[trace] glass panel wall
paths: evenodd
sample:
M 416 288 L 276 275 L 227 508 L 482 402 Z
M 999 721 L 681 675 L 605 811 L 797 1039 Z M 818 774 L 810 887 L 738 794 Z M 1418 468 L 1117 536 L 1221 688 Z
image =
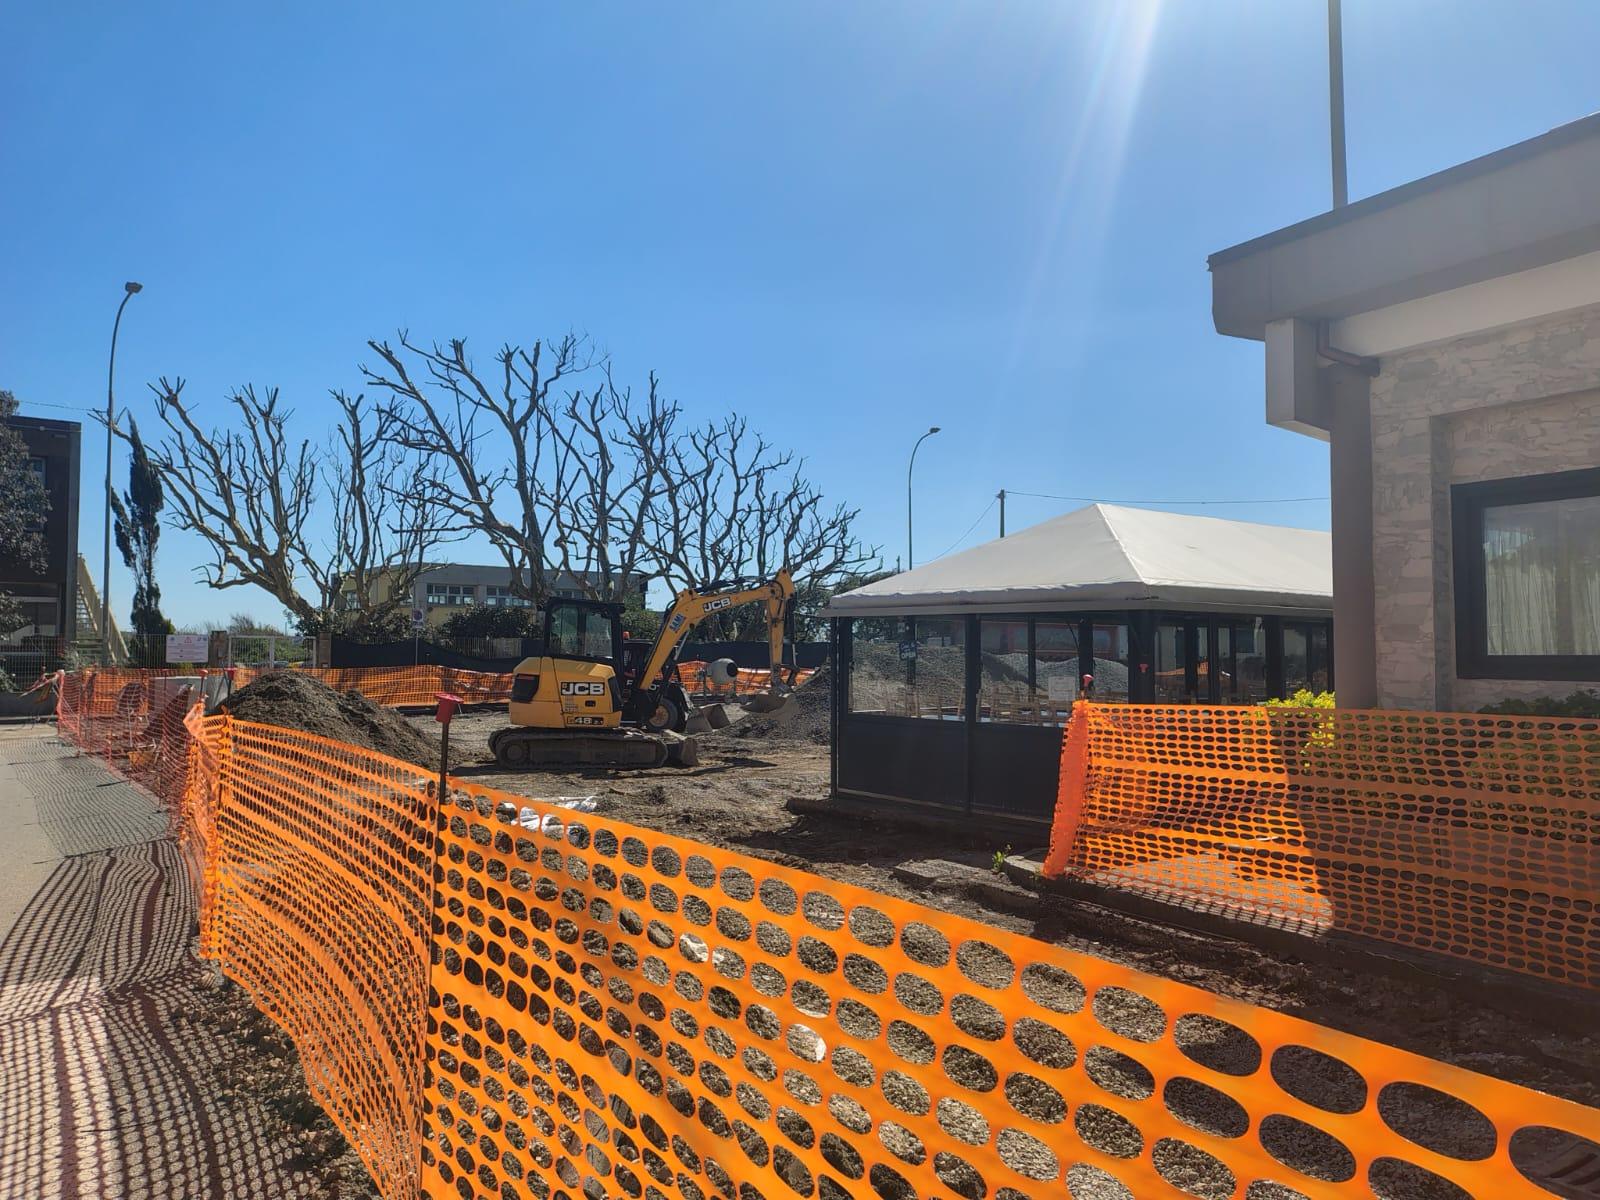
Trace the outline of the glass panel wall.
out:
M 966 621 L 961 617 L 919 617 L 912 620 L 914 654 L 910 661 L 912 690 L 910 715 L 930 719 L 963 719 L 965 711 L 966 673 L 965 637 Z
M 1129 702 L 1131 671 L 1138 670 L 1139 700 L 1161 704 L 1251 704 L 1301 689 L 1332 690 L 1330 622 L 1222 615 L 1170 615 L 1150 613 L 1120 621 L 1097 615 L 1000 616 L 975 618 L 977 722 L 1057 726 L 1067 721 L 1085 669 L 1094 676 L 1093 699 L 1103 702 Z M 849 712 L 944 720 L 966 718 L 968 617 L 898 617 L 852 621 L 853 666 L 848 683 Z M 1133 642 L 1148 637 L 1154 641 L 1135 655 Z
M 1080 652 L 1080 621 L 1073 619 L 1040 619 L 1034 622 L 1034 681 L 1041 719 L 1045 724 L 1063 724 L 1070 714 L 1070 706 L 1078 698 L 1082 668 Z
M 1218 622 L 1215 628 L 1216 644 L 1215 652 L 1210 664 L 1211 671 L 1216 675 L 1216 687 L 1211 699 L 1224 704 L 1238 702 L 1235 691 L 1237 676 L 1234 651 L 1233 629 L 1227 620 Z
M 1093 699 L 1102 702 L 1128 701 L 1131 654 L 1128 622 L 1105 622 L 1096 620 L 1091 626 L 1092 642 L 1092 658 L 1089 672 L 1093 677 Z
M 1301 688 L 1317 692 L 1330 690 L 1331 684 L 1329 629 L 1326 623 L 1283 622 L 1283 669 L 1284 695 L 1291 696 Z
M 1309 662 L 1308 629 L 1305 625 L 1285 623 L 1283 627 L 1283 648 L 1282 657 L 1285 695 L 1292 695 L 1295 691 L 1309 687 L 1310 681 Z
M 1188 643 L 1186 623 L 1176 620 L 1162 620 L 1157 624 L 1155 648 L 1155 689 L 1154 702 L 1158 704 L 1179 704 L 1187 702 L 1190 697 L 1188 678 L 1189 672 Z
M 1037 719 L 1030 673 L 1030 635 L 1028 619 L 980 618 L 980 673 L 978 693 L 978 720 L 1033 724 Z
M 1238 703 L 1260 703 L 1269 697 L 1265 622 L 1262 618 L 1247 619 L 1243 622 L 1235 622 L 1231 627 L 1234 649 L 1235 684 L 1231 699 Z
M 885 618 L 857 619 L 850 622 L 851 651 L 852 659 L 849 677 L 848 711 L 855 713 L 871 713 L 885 715 L 903 715 L 910 710 L 911 685 L 909 673 L 909 659 L 902 659 L 902 647 L 910 646 L 909 618 Z

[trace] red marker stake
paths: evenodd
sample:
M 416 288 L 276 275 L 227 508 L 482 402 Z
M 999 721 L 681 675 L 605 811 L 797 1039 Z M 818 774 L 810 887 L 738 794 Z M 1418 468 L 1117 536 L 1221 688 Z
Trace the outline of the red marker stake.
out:
M 440 812 L 443 812 L 448 789 L 447 779 L 449 732 L 451 720 L 463 703 L 460 697 L 447 693 L 435 693 L 437 704 L 435 721 L 441 724 L 441 746 L 439 764 L 438 804 Z

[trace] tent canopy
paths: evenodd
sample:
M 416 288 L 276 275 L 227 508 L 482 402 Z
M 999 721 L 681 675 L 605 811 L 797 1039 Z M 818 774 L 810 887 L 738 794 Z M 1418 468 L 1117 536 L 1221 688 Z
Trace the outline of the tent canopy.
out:
M 1101 504 L 1095 504 L 835 597 L 826 611 L 829 616 L 954 613 L 981 610 L 1010 612 L 1135 607 L 1178 607 L 1230 612 L 1291 611 L 1326 614 L 1332 607 L 1331 535 L 1325 532 Z

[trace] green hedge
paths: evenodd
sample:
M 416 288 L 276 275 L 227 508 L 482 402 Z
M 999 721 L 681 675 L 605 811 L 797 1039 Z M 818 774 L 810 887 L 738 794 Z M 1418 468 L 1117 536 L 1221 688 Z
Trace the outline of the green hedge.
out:
M 1600 718 L 1600 693 L 1592 689 L 1578 689 L 1565 698 L 1545 697 L 1527 700 L 1510 699 L 1486 706 L 1479 710 L 1482 714 L 1554 717 Z

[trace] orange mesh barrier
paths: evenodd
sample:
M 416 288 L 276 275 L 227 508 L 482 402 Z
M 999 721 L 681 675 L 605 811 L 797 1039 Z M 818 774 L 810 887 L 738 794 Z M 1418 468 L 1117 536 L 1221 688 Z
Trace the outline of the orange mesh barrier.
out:
M 428 707 L 433 705 L 435 695 L 442 691 L 457 695 L 467 704 L 503 703 L 509 700 L 512 682 L 511 673 L 491 673 L 427 664 L 415 666 L 349 668 L 293 668 L 295 673 L 311 676 L 340 691 L 356 690 L 378 705 L 394 707 Z M 263 669 L 240 667 L 232 669 L 235 688 L 242 687 L 269 672 Z
M 1424 712 L 1137 706 L 1079 703 L 1072 719 L 1046 873 L 1309 932 L 1339 931 L 1592 988 L 1600 983 L 1600 722 Z
M 312 1093 L 358 1152 L 384 1197 L 410 1196 L 415 1186 L 423 1066 L 421 1028 L 430 908 L 428 835 L 436 810 L 427 774 L 415 766 L 295 731 L 213 717 L 205 731 L 219 748 L 221 769 L 214 822 L 215 856 L 214 945 L 223 967 L 296 1042 Z
M 706 662 L 694 660 L 677 663 L 678 678 L 688 693 L 700 696 L 740 696 L 769 691 L 771 682 L 770 671 L 765 669 L 738 668 L 734 679 L 728 683 L 715 683 L 705 676 Z M 794 686 L 798 686 L 809 680 L 815 673 L 815 669 L 798 669 L 794 675 Z
M 1509 1147 L 1524 1128 L 1542 1126 L 1600 1138 L 1600 1113 L 1294 1019 L 868 891 L 667 835 L 536 805 L 538 833 L 507 820 L 527 800 L 456 784 L 440 848 L 430 1012 L 424 1194 L 434 1199 L 512 1195 L 727 1197 L 1036 1197 L 1183 1196 L 1369 1196 L 1369 1183 L 1440 1176 L 1483 1198 L 1543 1195 L 1516 1171 Z
M 366 1162 L 386 1200 L 512 1197 L 675 1200 L 879 1197 L 1052 1198 L 1467 1196 L 1506 1198 L 1571 1194 L 1535 1186 L 1522 1172 L 1569 1135 L 1600 1144 L 1600 1112 L 891 897 L 723 850 L 456 781 L 442 813 L 420 768 L 305 734 L 194 713 L 162 738 L 193 740 L 182 821 L 209 820 L 204 943 L 298 1043 L 313 1091 Z

